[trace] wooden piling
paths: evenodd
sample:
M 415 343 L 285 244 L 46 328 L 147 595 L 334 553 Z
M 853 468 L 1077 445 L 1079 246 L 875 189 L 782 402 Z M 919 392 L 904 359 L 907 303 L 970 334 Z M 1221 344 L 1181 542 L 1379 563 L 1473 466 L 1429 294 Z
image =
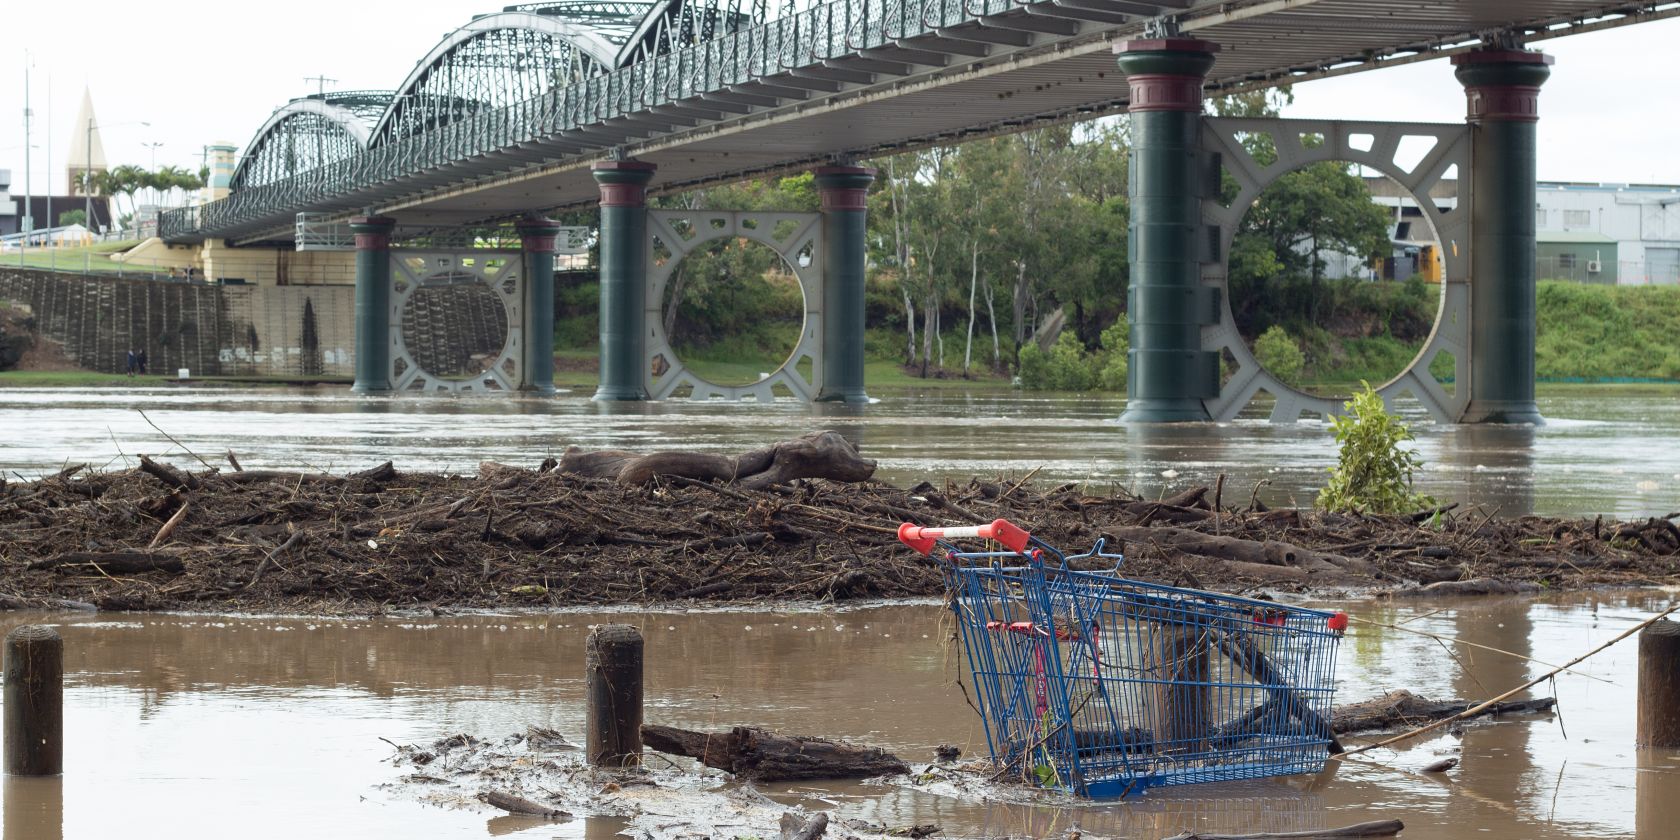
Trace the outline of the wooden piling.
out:
M 48 776 L 61 774 L 63 737 L 62 704 L 63 647 L 61 636 L 51 628 L 34 625 L 16 627 L 5 639 L 3 655 L 4 662 L 3 729 L 4 772 L 9 775 Z
M 1669 748 L 1680 747 L 1680 624 L 1667 619 L 1652 623 L 1640 632 L 1638 647 L 1638 692 L 1636 741 L 1639 746 Z
M 641 727 L 643 716 L 643 637 L 637 628 L 629 625 L 607 624 L 594 627 L 586 641 L 587 759 L 593 765 L 615 767 L 639 764 L 642 752 Z
M 1167 753 L 1190 753 L 1204 751 L 1211 728 L 1210 650 L 1203 631 L 1197 627 L 1163 624 L 1154 629 L 1151 652 L 1150 678 L 1159 681 L 1153 685 L 1153 733 L 1157 751 Z

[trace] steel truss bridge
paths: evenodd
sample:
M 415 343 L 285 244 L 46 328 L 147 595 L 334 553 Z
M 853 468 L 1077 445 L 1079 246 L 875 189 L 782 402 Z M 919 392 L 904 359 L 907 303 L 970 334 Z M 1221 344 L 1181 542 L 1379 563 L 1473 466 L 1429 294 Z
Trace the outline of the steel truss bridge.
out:
M 1183 34 L 1223 45 L 1205 92 L 1227 93 L 1441 57 L 1491 42 L 1521 43 L 1680 15 L 1680 3 L 1585 0 L 834 0 L 563 0 L 515 6 L 467 21 L 430 50 L 394 90 L 319 94 L 294 100 L 277 110 L 249 142 L 224 199 L 163 215 L 161 234 L 171 243 L 223 239 L 242 244 L 290 241 L 298 212 L 348 215 L 369 210 L 400 219 L 406 225 L 459 225 L 592 204 L 598 195 L 588 165 L 603 158 L 637 158 L 659 166 L 655 191 L 670 191 L 981 136 L 1125 110 L 1129 92 L 1110 51 L 1113 41 L 1144 35 Z M 1458 94 L 1443 78 L 1443 96 Z

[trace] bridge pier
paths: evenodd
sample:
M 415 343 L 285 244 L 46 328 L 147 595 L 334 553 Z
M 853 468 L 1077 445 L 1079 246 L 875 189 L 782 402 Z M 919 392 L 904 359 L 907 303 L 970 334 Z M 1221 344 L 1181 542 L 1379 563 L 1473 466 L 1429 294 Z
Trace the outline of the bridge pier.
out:
M 823 229 L 823 366 L 821 384 L 816 400 L 866 404 L 864 363 L 865 297 L 867 242 L 867 189 L 877 173 L 875 169 L 849 166 L 832 166 L 815 169 L 815 182 L 820 194 Z
M 397 223 L 389 217 L 367 216 L 352 219 L 351 224 L 356 248 L 355 345 L 355 381 L 351 391 L 362 394 L 391 392 L 390 301 L 392 283 L 390 257 L 391 233 Z
M 1478 50 L 1454 56 L 1455 74 L 1466 90 L 1472 139 L 1474 205 L 1471 211 L 1471 398 L 1462 422 L 1544 424 L 1535 399 L 1536 292 L 1536 202 L 1537 108 L 1539 88 L 1550 75 L 1551 55 L 1520 50 Z
M 553 383 L 554 365 L 554 265 L 557 248 L 556 238 L 561 229 L 559 223 L 549 218 L 528 216 L 516 225 L 522 237 L 523 267 L 525 275 L 525 315 L 523 327 L 525 357 L 523 361 L 524 379 L 518 386 L 519 390 L 552 396 L 556 390 Z
M 1129 183 L 1129 253 L 1131 269 L 1128 311 L 1131 329 L 1127 407 L 1121 421 L 1151 423 L 1211 420 L 1203 400 L 1219 395 L 1218 355 L 1202 350 L 1201 327 L 1218 322 L 1216 292 L 1201 282 L 1201 174 L 1202 90 L 1206 74 L 1213 67 L 1218 44 L 1189 38 L 1160 38 L 1128 41 L 1116 46 L 1117 63 L 1129 82 L 1133 145 Z
M 647 399 L 645 361 L 646 326 L 644 319 L 647 273 L 646 226 L 646 188 L 657 167 L 642 161 L 597 161 L 591 171 L 600 188 L 599 266 L 600 288 L 599 330 L 600 339 L 599 382 L 594 401 L 631 401 Z

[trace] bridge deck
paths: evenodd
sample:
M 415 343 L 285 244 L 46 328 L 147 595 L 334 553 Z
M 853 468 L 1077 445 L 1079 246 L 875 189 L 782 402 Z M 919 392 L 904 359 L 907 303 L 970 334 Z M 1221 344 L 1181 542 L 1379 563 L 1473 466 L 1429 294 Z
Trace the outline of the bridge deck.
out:
M 1141 2 L 1099 0 L 970 0 L 970 9 L 1005 11 L 885 46 L 869 55 L 814 62 L 793 72 L 807 78 L 805 94 L 787 71 L 610 120 L 589 123 L 519 144 L 474 149 L 442 166 L 300 202 L 277 200 L 227 219 L 207 214 L 198 230 L 173 234 L 178 242 L 210 235 L 249 241 L 290 239 L 293 213 L 306 210 L 352 212 L 370 208 L 412 224 L 472 222 L 524 212 L 590 205 L 597 194 L 587 168 L 612 148 L 659 165 L 655 190 L 669 190 L 806 167 L 839 152 L 861 156 L 1010 131 L 1036 123 L 1123 111 L 1128 91 L 1110 53 L 1113 41 L 1142 35 L 1145 19 L 1127 14 L 1124 22 L 1076 21 L 1062 15 L 1107 16 L 1118 10 L 1176 12 L 1182 33 L 1219 42 L 1223 48 L 1209 81 L 1209 92 L 1224 92 L 1351 72 L 1451 54 L 1474 46 L 1485 33 L 1520 29 L 1528 42 L 1580 31 L 1680 15 L 1680 4 L 1594 0 L 1189 0 Z M 984 37 L 1028 43 L 992 44 L 986 56 L 969 55 Z M 810 90 L 812 76 L 832 86 L 839 90 Z M 1454 83 L 1443 77 L 1443 92 L 1451 96 Z M 942 66 L 910 63 L 931 59 L 947 62 Z

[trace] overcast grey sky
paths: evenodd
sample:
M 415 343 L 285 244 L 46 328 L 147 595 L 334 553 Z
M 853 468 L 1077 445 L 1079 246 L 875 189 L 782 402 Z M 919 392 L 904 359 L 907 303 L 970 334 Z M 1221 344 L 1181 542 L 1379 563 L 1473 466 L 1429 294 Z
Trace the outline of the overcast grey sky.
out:
M 446 33 L 477 14 L 501 9 L 503 2 L 351 2 L 308 0 L 256 5 L 215 0 L 159 0 L 148 2 L 13 2 L 4 15 L 9 42 L 0 76 L 0 169 L 12 169 L 14 195 L 24 191 L 24 50 L 32 59 L 31 93 L 34 190 L 46 192 L 49 96 L 53 190 L 63 193 L 65 156 L 83 87 L 91 90 L 109 164 L 151 165 L 152 153 L 143 143 L 161 142 L 156 163 L 197 168 L 204 144 L 225 139 L 243 147 L 274 108 L 317 87 L 304 77 L 325 74 L 337 90 L 395 88 L 416 62 Z M 1680 40 L 1680 18 L 1543 42 L 1540 47 L 1558 58 L 1541 100 L 1540 178 L 1550 180 L 1680 183 L 1680 85 L 1676 81 L 1673 45 Z M 1299 85 L 1287 116 L 1457 122 L 1463 118 L 1464 98 L 1445 59 Z

